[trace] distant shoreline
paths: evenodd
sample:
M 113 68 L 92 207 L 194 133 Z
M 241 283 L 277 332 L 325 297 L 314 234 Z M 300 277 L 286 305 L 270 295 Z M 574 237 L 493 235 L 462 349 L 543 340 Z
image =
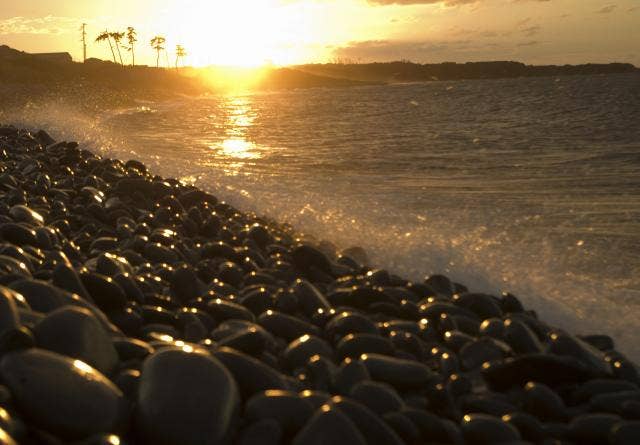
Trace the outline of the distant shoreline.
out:
M 437 81 L 469 80 L 628 73 L 640 72 L 634 65 L 625 63 L 533 66 L 511 61 L 423 64 L 412 63 L 408 61 L 358 64 L 309 64 L 286 67 L 242 68 L 216 67 L 169 69 L 144 66 L 124 66 L 97 59 L 88 59 L 86 63 L 72 62 L 68 53 L 55 53 L 58 57 L 40 57 L 13 49 L 3 45 L 0 49 L 0 85 L 54 85 L 76 83 L 102 86 L 117 91 L 134 91 L 138 90 L 195 95 L 241 88 L 259 91 L 270 91 L 315 88 L 320 87 L 344 87 Z

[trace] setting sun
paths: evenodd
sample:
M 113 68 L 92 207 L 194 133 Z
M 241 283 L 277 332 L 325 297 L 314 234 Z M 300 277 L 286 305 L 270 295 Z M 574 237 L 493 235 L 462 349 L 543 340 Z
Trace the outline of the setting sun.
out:
M 212 2 L 207 0 L 198 0 L 184 4 L 176 5 L 168 10 L 166 27 L 168 36 L 173 40 L 182 42 L 189 49 L 192 56 L 190 60 L 195 65 L 206 65 L 211 64 L 250 67 L 272 64 L 284 65 L 298 62 L 305 57 L 304 51 L 300 49 L 305 42 L 310 42 L 317 38 L 309 21 L 310 18 L 299 5 L 284 5 L 274 0 L 243 1 L 229 0 Z

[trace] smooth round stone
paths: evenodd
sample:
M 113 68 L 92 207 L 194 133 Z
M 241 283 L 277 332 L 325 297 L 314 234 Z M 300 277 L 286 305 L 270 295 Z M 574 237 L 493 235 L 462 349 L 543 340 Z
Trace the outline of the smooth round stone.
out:
M 320 250 L 308 245 L 302 245 L 295 248 L 291 253 L 293 264 L 299 269 L 304 272 L 308 272 L 312 267 L 326 274 L 332 275 L 332 269 L 331 264 L 327 257 Z
M 355 334 L 359 333 L 368 334 L 379 334 L 379 330 L 375 323 L 363 315 L 352 312 L 341 312 L 333 317 L 325 326 L 325 331 L 330 339 L 336 338 L 337 340 L 349 334 Z
M 572 357 L 562 357 L 550 354 L 528 354 L 500 362 L 496 362 L 483 365 L 482 375 L 491 388 L 497 390 L 505 390 L 515 386 L 522 386 L 530 381 L 543 383 L 552 387 L 564 384 L 577 384 L 598 377 L 597 373 Z
M 64 305 L 66 301 L 63 290 L 51 285 L 45 281 L 30 279 L 25 279 L 12 282 L 9 286 L 12 290 L 22 295 L 28 303 L 29 307 L 35 311 L 46 313 L 58 308 Z
M 91 437 L 79 442 L 74 442 L 74 445 L 126 445 L 127 443 L 119 436 L 112 434 L 100 434 Z
M 635 421 L 633 422 L 621 422 L 613 426 L 610 432 L 609 439 L 609 445 L 637 445 L 640 441 L 640 421 Z
M 4 223 L 0 225 L 0 238 L 8 242 L 17 246 L 32 246 L 39 247 L 40 244 L 36 236 L 36 232 L 33 230 L 17 223 Z
M 341 364 L 335 375 L 333 385 L 336 392 L 340 394 L 346 395 L 350 393 L 353 386 L 360 382 L 370 379 L 370 375 L 366 366 L 359 360 L 345 359 Z
M 127 299 L 125 294 L 121 287 L 110 277 L 94 273 L 83 273 L 80 277 L 83 285 L 87 290 L 98 307 L 104 311 L 119 310 L 123 309 L 127 303 Z
M 538 419 L 530 414 L 518 412 L 514 412 L 503 416 L 502 420 L 507 423 L 512 425 L 518 429 L 523 439 L 536 443 L 540 442 L 545 439 L 547 435 L 542 425 Z
M 300 392 L 300 396 L 305 400 L 309 402 L 314 408 L 314 412 L 331 399 L 331 395 L 327 392 L 312 390 L 305 390 Z
M 609 393 L 599 394 L 590 399 L 589 404 L 589 409 L 593 412 L 601 411 L 612 413 L 620 413 L 624 403 L 630 401 L 635 401 L 640 402 L 640 391 L 636 390 L 624 391 Z
M 314 285 L 306 280 L 298 279 L 291 288 L 291 291 L 296 295 L 298 302 L 300 308 L 305 315 L 309 317 L 315 313 L 320 309 L 325 312 L 329 312 L 332 308 L 329 302 Z
M 385 355 L 394 355 L 395 351 L 394 345 L 389 339 L 373 334 L 348 334 L 340 340 L 336 346 L 336 351 L 338 358 L 342 359 L 347 358 L 355 358 L 359 357 L 364 353 L 375 353 Z
M 113 383 L 121 390 L 127 399 L 132 401 L 136 400 L 140 381 L 141 374 L 139 370 L 135 369 L 123 369 L 114 376 L 112 378 Z
M 603 375 L 612 373 L 610 364 L 605 361 L 605 355 L 599 350 L 574 336 L 564 333 L 552 333 L 550 336 L 550 341 L 548 349 L 551 353 L 564 356 L 570 356 L 575 358 Z
M 108 334 L 98 320 L 87 309 L 67 306 L 51 312 L 35 326 L 34 332 L 38 347 L 52 351 L 73 358 L 81 360 L 105 374 L 110 374 L 118 364 L 118 355 Z
M 32 276 L 27 264 L 17 259 L 7 255 L 0 255 L 0 273 L 6 276 L 14 275 L 16 277 L 24 277 L 28 278 Z
M 482 320 L 489 318 L 500 318 L 502 315 L 502 311 L 496 299 L 490 295 L 477 293 L 463 293 L 453 297 L 454 304 L 469 310 L 478 316 Z
M 86 288 L 83 284 L 77 272 L 70 266 L 66 264 L 60 263 L 53 269 L 52 283 L 56 286 L 69 292 L 77 294 L 89 302 L 94 302 L 91 296 Z
M 602 444 L 607 443 L 610 433 L 615 425 L 622 420 L 619 416 L 611 414 L 586 414 L 573 418 L 569 424 L 569 434 L 572 439 L 578 443 L 583 444 Z
M 462 315 L 474 318 L 478 317 L 474 313 L 462 307 L 457 306 L 452 303 L 440 301 L 441 300 L 433 300 L 419 306 L 419 311 L 421 316 L 435 322 L 439 319 L 442 314 L 445 314 L 449 316 L 458 315 Z
M 205 288 L 204 283 L 201 282 L 194 269 L 188 266 L 183 266 L 175 270 L 170 280 L 170 287 L 172 295 L 183 303 L 186 303 L 197 298 L 205 293 Z
M 526 411 L 543 421 L 561 421 L 565 419 L 567 415 L 566 408 L 563 400 L 557 393 L 547 386 L 540 383 L 530 382 L 525 385 L 524 392 L 522 399 L 523 406 Z
M 18 306 L 14 297 L 15 293 L 4 287 L 0 286 L 0 355 L 8 351 L 31 347 L 34 342 L 32 335 L 27 329 L 23 327 L 18 310 Z
M 267 337 L 255 327 L 249 327 L 238 331 L 220 340 L 217 344 L 221 347 L 229 347 L 251 355 L 258 355 L 263 352 L 267 344 Z
M 294 317 L 275 311 L 269 310 L 259 316 L 257 321 L 261 326 L 274 335 L 281 338 L 289 342 L 306 334 L 318 336 L 321 332 L 316 326 Z
M 122 392 L 102 374 L 82 361 L 76 360 L 48 351 L 33 348 L 5 355 L 0 362 L 0 375 L 4 383 L 9 387 L 17 405 L 36 425 L 61 437 L 78 439 L 102 432 L 114 432 L 124 421 L 125 404 Z
M 275 419 L 282 428 L 285 434 L 294 434 L 303 427 L 314 412 L 313 405 L 297 394 L 292 392 L 279 390 L 271 390 L 254 395 L 247 401 L 245 409 L 245 414 L 248 419 L 252 421 L 256 421 L 266 419 Z
M 411 389 L 422 388 L 429 383 L 436 377 L 432 371 L 425 365 L 418 362 L 407 360 L 376 354 L 363 354 L 360 359 L 367 369 L 373 380 L 385 382 L 399 389 Z
M 500 417 L 506 414 L 517 411 L 517 408 L 505 397 L 498 393 L 485 392 L 483 393 L 466 395 L 459 401 L 463 412 L 482 413 Z
M 231 373 L 213 356 L 186 348 L 180 349 L 165 349 L 155 353 L 144 361 L 138 394 L 136 418 L 136 431 L 147 443 L 166 444 L 217 444 L 226 441 L 230 436 L 240 403 L 237 386 Z
M 352 420 L 340 410 L 329 405 L 325 405 L 319 409 L 307 423 L 303 429 L 296 435 L 292 442 L 292 445 L 366 445 L 367 441 Z
M 18 444 L 4 429 L 0 428 L 0 445 L 18 445 Z
M 324 340 L 316 336 L 304 335 L 290 343 L 284 351 L 283 354 L 284 359 L 290 369 L 295 369 L 304 365 L 312 356 L 319 355 L 333 360 L 333 351 L 330 345 Z
M 150 243 L 146 245 L 143 253 L 144 257 L 153 263 L 158 264 L 166 263 L 167 264 L 173 264 L 179 260 L 179 257 L 175 250 L 164 246 L 159 243 Z
M 583 341 L 596 348 L 601 351 L 609 351 L 615 349 L 615 345 L 613 340 L 610 336 L 606 335 L 587 335 L 578 337 Z
M 423 409 L 408 408 L 400 412 L 405 416 L 417 427 L 424 442 L 429 443 L 451 443 L 458 444 L 463 443 L 462 434 L 458 426 L 444 418 L 442 418 Z
M 523 322 L 515 319 L 506 319 L 504 322 L 503 338 L 506 343 L 509 344 L 514 351 L 519 354 L 538 353 L 543 352 L 543 347 L 535 333 Z
M 512 425 L 501 420 L 500 418 L 484 414 L 470 414 L 465 415 L 461 423 L 461 427 L 465 440 L 470 444 L 486 444 L 507 443 L 517 441 L 521 439 L 519 431 Z
M 250 310 L 253 314 L 257 316 L 275 307 L 275 300 L 271 291 L 264 287 L 260 287 L 254 289 L 239 297 L 239 303 L 243 306 Z
M 383 415 L 386 413 L 400 411 L 405 405 L 403 400 L 394 388 L 387 384 L 371 381 L 362 381 L 353 386 L 350 393 L 351 398 L 361 403 L 368 408 L 379 415 Z
M 110 253 L 103 253 L 97 258 L 96 267 L 96 272 L 103 275 L 113 277 L 119 274 L 128 273 L 133 273 L 133 270 L 126 258 Z
M 479 368 L 484 362 L 499 360 L 505 357 L 508 348 L 505 344 L 502 348 L 494 339 L 488 338 L 481 338 L 462 347 L 459 352 L 460 362 L 465 370 L 471 370 Z
M 10 400 L 3 400 L 0 397 L 0 431 L 4 431 L 6 435 L 10 437 L 14 440 L 18 440 L 23 441 L 26 431 L 25 423 L 14 415 L 1 406 L 8 406 Z M 8 388 L 2 387 L 7 392 L 9 392 Z M 7 395 L 7 399 L 9 399 L 10 395 Z M 0 432 L 0 439 L 2 435 Z M 3 443 L 1 439 L 0 444 Z
M 260 420 L 249 425 L 240 432 L 238 441 L 237 442 L 238 445 L 279 445 L 282 443 L 283 435 L 282 429 L 278 422 L 274 419 L 266 419 Z
M 255 316 L 246 308 L 238 304 L 218 298 L 217 298 L 210 301 L 207 305 L 206 309 L 207 313 L 213 317 L 216 321 L 220 323 L 226 320 L 233 319 L 248 320 L 246 321 L 255 322 Z
M 404 445 L 404 443 L 392 428 L 387 425 L 382 419 L 371 410 L 364 405 L 354 400 L 344 397 L 336 396 L 331 399 L 329 405 L 337 408 L 343 413 L 349 417 L 358 428 L 369 445 Z
M 479 331 L 480 335 L 488 336 L 493 338 L 502 339 L 504 332 L 504 323 L 502 319 L 496 318 L 490 318 L 485 320 L 480 324 Z
M 238 385 L 241 394 L 244 400 L 250 397 L 255 393 L 272 389 L 281 390 L 290 390 L 289 386 L 286 381 L 283 374 L 270 367 L 261 361 L 235 350 L 223 347 L 214 352 L 213 356 L 223 363 L 226 368 L 232 373 Z
M 424 284 L 429 287 L 433 294 L 437 294 L 446 297 L 450 298 L 455 292 L 455 287 L 453 283 L 444 275 L 435 274 L 430 276 L 425 280 Z
M 403 413 L 397 412 L 392 412 L 384 415 L 383 419 L 388 426 L 393 429 L 396 434 L 402 439 L 404 444 L 416 444 L 420 443 L 421 437 L 420 431 L 416 425 Z

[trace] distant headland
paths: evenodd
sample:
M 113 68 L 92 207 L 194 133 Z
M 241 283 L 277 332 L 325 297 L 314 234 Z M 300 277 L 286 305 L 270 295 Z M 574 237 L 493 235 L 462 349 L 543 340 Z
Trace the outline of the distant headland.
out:
M 456 80 L 603 74 L 640 72 L 634 65 L 626 63 L 534 66 L 512 61 L 494 61 L 482 62 L 422 64 L 405 61 L 378 63 L 343 63 L 309 64 L 286 67 L 240 68 L 207 67 L 201 68 L 159 68 L 140 65 L 128 66 L 92 58 L 83 63 L 74 62 L 67 52 L 33 54 L 20 51 L 0 44 L 0 84 L 56 84 L 73 82 L 84 84 L 95 84 L 121 90 L 142 89 L 188 94 L 200 94 L 230 87 L 248 85 L 255 90 L 273 90 L 324 87 L 340 87 L 395 83 Z

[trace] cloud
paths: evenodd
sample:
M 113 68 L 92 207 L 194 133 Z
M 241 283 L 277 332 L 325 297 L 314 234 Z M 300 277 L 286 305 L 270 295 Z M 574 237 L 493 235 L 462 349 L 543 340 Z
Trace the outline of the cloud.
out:
M 541 42 L 534 40 L 530 40 L 532 41 L 528 41 L 520 43 L 516 46 L 521 47 L 525 47 L 537 45 Z
M 463 4 L 468 4 L 475 3 L 479 0 L 368 0 L 368 4 L 379 5 L 413 5 L 426 4 L 443 3 L 448 6 L 453 6 Z
M 617 7 L 617 5 L 611 4 L 613 5 L 608 5 L 595 12 L 598 13 L 603 14 L 607 14 L 613 12 Z
M 521 30 L 521 32 L 525 34 L 527 36 L 532 36 L 538 34 L 541 30 L 541 26 L 539 25 L 534 25 L 529 27 L 528 27 Z
M 368 3 L 374 5 L 414 5 L 429 4 L 442 3 L 448 6 L 455 6 L 459 5 L 479 3 L 484 0 L 367 0 Z M 512 0 L 518 2 L 548 2 L 552 0 Z
M 44 35 L 49 34 L 53 35 L 74 32 L 78 29 L 82 21 L 81 19 L 66 17 L 53 16 L 49 16 L 34 18 L 29 18 L 18 16 L 0 20 L 0 35 L 19 34 L 35 34 Z

